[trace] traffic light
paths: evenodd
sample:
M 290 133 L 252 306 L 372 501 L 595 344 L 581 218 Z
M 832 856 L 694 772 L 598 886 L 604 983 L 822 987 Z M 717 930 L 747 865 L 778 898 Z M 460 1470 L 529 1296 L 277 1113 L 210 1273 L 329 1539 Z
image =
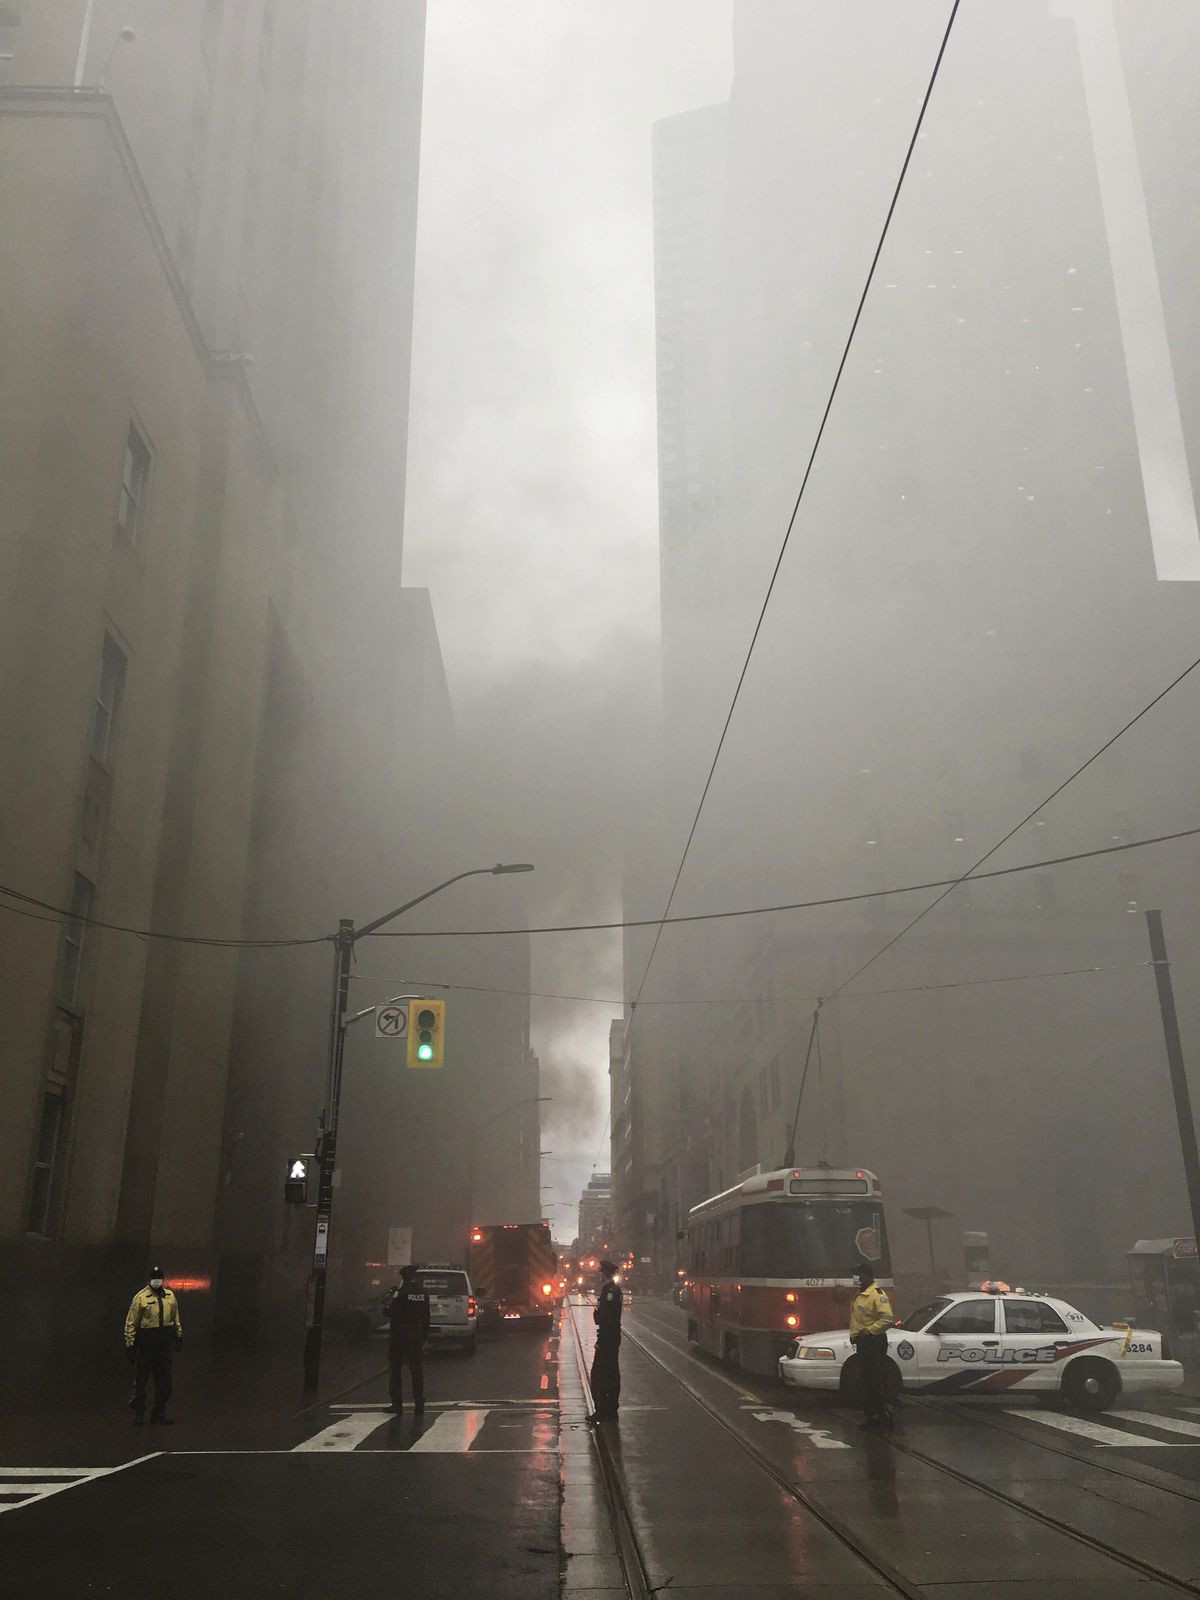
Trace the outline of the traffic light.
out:
M 307 1203 L 308 1195 L 308 1176 L 310 1164 L 313 1159 L 310 1155 L 300 1155 L 289 1160 L 287 1164 L 284 1195 L 285 1203 L 303 1205 Z
M 407 1067 L 412 1068 L 441 1068 L 444 1063 L 445 1002 L 440 1000 L 413 999 L 409 1004 L 409 1023 L 407 1037 Z

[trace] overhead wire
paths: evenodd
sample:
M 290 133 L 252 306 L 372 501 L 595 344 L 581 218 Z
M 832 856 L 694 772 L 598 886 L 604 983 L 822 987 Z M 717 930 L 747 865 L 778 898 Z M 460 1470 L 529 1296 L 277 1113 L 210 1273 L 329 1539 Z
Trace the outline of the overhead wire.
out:
M 948 885 L 925 907 L 863 963 L 829 995 L 830 1000 L 838 995 L 866 971 L 952 893 L 962 882 L 991 875 L 979 873 L 977 869 L 990 859 L 1024 827 L 1029 823 L 1194 671 L 1200 664 L 1200 656 L 1182 671 L 1060 783 L 1041 801 L 984 853 L 965 873 Z
M 961 0 L 954 0 L 866 277 L 863 285 L 799 487 L 733 693 L 672 884 L 632 1006 L 631 1021 L 642 996 L 684 870 L 780 572 L 850 354 L 936 82 L 944 58 Z
M 588 923 L 465 929 L 380 930 L 367 936 L 373 939 L 444 939 L 619 931 L 659 925 L 681 925 L 778 914 L 872 901 L 935 889 L 956 887 L 968 876 L 975 883 L 1098 858 L 1199 836 L 1200 827 L 1194 827 L 981 872 L 974 869 L 956 877 L 782 903 L 655 918 Z M 21 901 L 21 905 L 10 905 L 0 898 L 0 910 L 40 921 L 62 923 L 124 933 L 146 940 L 162 940 L 180 944 L 241 949 L 269 949 L 311 946 L 331 942 L 333 935 L 261 939 L 178 934 L 83 917 L 0 884 L 0 895 Z M 535 997 L 589 1000 L 593 997 L 549 994 Z M 497 989 L 480 992 L 525 993 L 531 992 Z M 26 905 L 43 908 L 39 911 L 26 910 Z
M 870 901 L 953 886 L 963 881 L 963 875 L 947 878 L 761 906 L 606 922 L 441 930 L 381 930 L 368 937 L 386 939 L 437 939 L 618 931 L 662 925 L 670 926 L 776 914 Z M 971 882 L 979 882 L 1106 856 L 1198 836 L 1199 826 L 1033 861 L 983 872 L 973 871 Z

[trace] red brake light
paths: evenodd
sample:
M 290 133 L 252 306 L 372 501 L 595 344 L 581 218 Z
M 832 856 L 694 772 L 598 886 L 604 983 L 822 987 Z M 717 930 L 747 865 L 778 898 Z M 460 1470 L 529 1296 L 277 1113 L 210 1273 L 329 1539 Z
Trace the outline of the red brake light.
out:
M 541 1287 L 541 1291 L 543 1295 L 549 1295 L 552 1293 L 553 1285 L 549 1283 L 543 1283 Z
M 468 1296 L 468 1315 L 473 1316 L 477 1315 L 477 1302 L 475 1296 Z
M 483 1236 L 482 1231 L 478 1229 L 472 1230 L 471 1239 L 473 1243 L 482 1242 Z

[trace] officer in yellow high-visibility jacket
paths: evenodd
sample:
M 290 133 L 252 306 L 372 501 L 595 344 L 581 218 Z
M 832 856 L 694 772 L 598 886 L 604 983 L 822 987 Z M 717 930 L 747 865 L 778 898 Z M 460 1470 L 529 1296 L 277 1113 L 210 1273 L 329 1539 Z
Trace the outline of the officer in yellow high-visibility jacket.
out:
M 148 1382 L 153 1375 L 155 1397 L 149 1422 L 158 1425 L 172 1425 L 173 1421 L 164 1414 L 172 1392 L 172 1360 L 174 1352 L 183 1345 L 179 1304 L 174 1292 L 165 1284 L 161 1267 L 150 1268 L 149 1284 L 134 1295 L 126 1318 L 125 1339 L 127 1358 L 136 1369 L 130 1405 L 134 1413 L 134 1425 L 141 1426 L 144 1420 Z
M 856 1348 L 863 1385 L 865 1418 L 864 1426 L 890 1429 L 894 1425 L 887 1396 L 886 1377 L 888 1350 L 886 1331 L 895 1321 L 888 1295 L 875 1282 L 873 1269 L 864 1261 L 857 1270 L 860 1292 L 852 1303 L 848 1336 Z

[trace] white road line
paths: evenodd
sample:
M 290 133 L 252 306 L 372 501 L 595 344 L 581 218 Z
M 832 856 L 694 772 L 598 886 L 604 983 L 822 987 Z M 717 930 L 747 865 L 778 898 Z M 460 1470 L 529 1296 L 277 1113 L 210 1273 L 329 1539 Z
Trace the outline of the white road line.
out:
M 482 1429 L 489 1414 L 487 1409 L 444 1412 L 434 1423 L 432 1427 L 418 1438 L 411 1447 L 409 1453 L 461 1453 L 469 1450 L 472 1442 Z
M 1169 1432 L 1176 1432 L 1188 1435 L 1200 1443 L 1200 1424 L 1170 1416 L 1138 1410 L 1122 1410 L 1112 1415 L 1122 1420 L 1131 1420 L 1139 1423 L 1153 1426 Z
M 1006 1409 L 1005 1414 L 1039 1425 L 1062 1431 L 1107 1447 L 1154 1447 L 1175 1448 L 1180 1447 L 1171 1442 L 1153 1439 L 1107 1427 L 1080 1418 L 1059 1413 Z
M 111 1467 L 57 1468 L 0 1467 L 0 1494 L 20 1494 L 22 1498 L 0 1503 L 0 1514 L 24 1508 L 63 1491 L 119 1472 L 155 1457 L 162 1452 L 151 1452 L 145 1455 Z M 35 1478 L 53 1478 L 57 1481 L 37 1483 Z
M 392 1413 L 378 1408 L 369 1412 L 361 1411 L 343 1417 L 295 1447 L 293 1452 L 352 1451 L 369 1435 L 392 1418 Z

